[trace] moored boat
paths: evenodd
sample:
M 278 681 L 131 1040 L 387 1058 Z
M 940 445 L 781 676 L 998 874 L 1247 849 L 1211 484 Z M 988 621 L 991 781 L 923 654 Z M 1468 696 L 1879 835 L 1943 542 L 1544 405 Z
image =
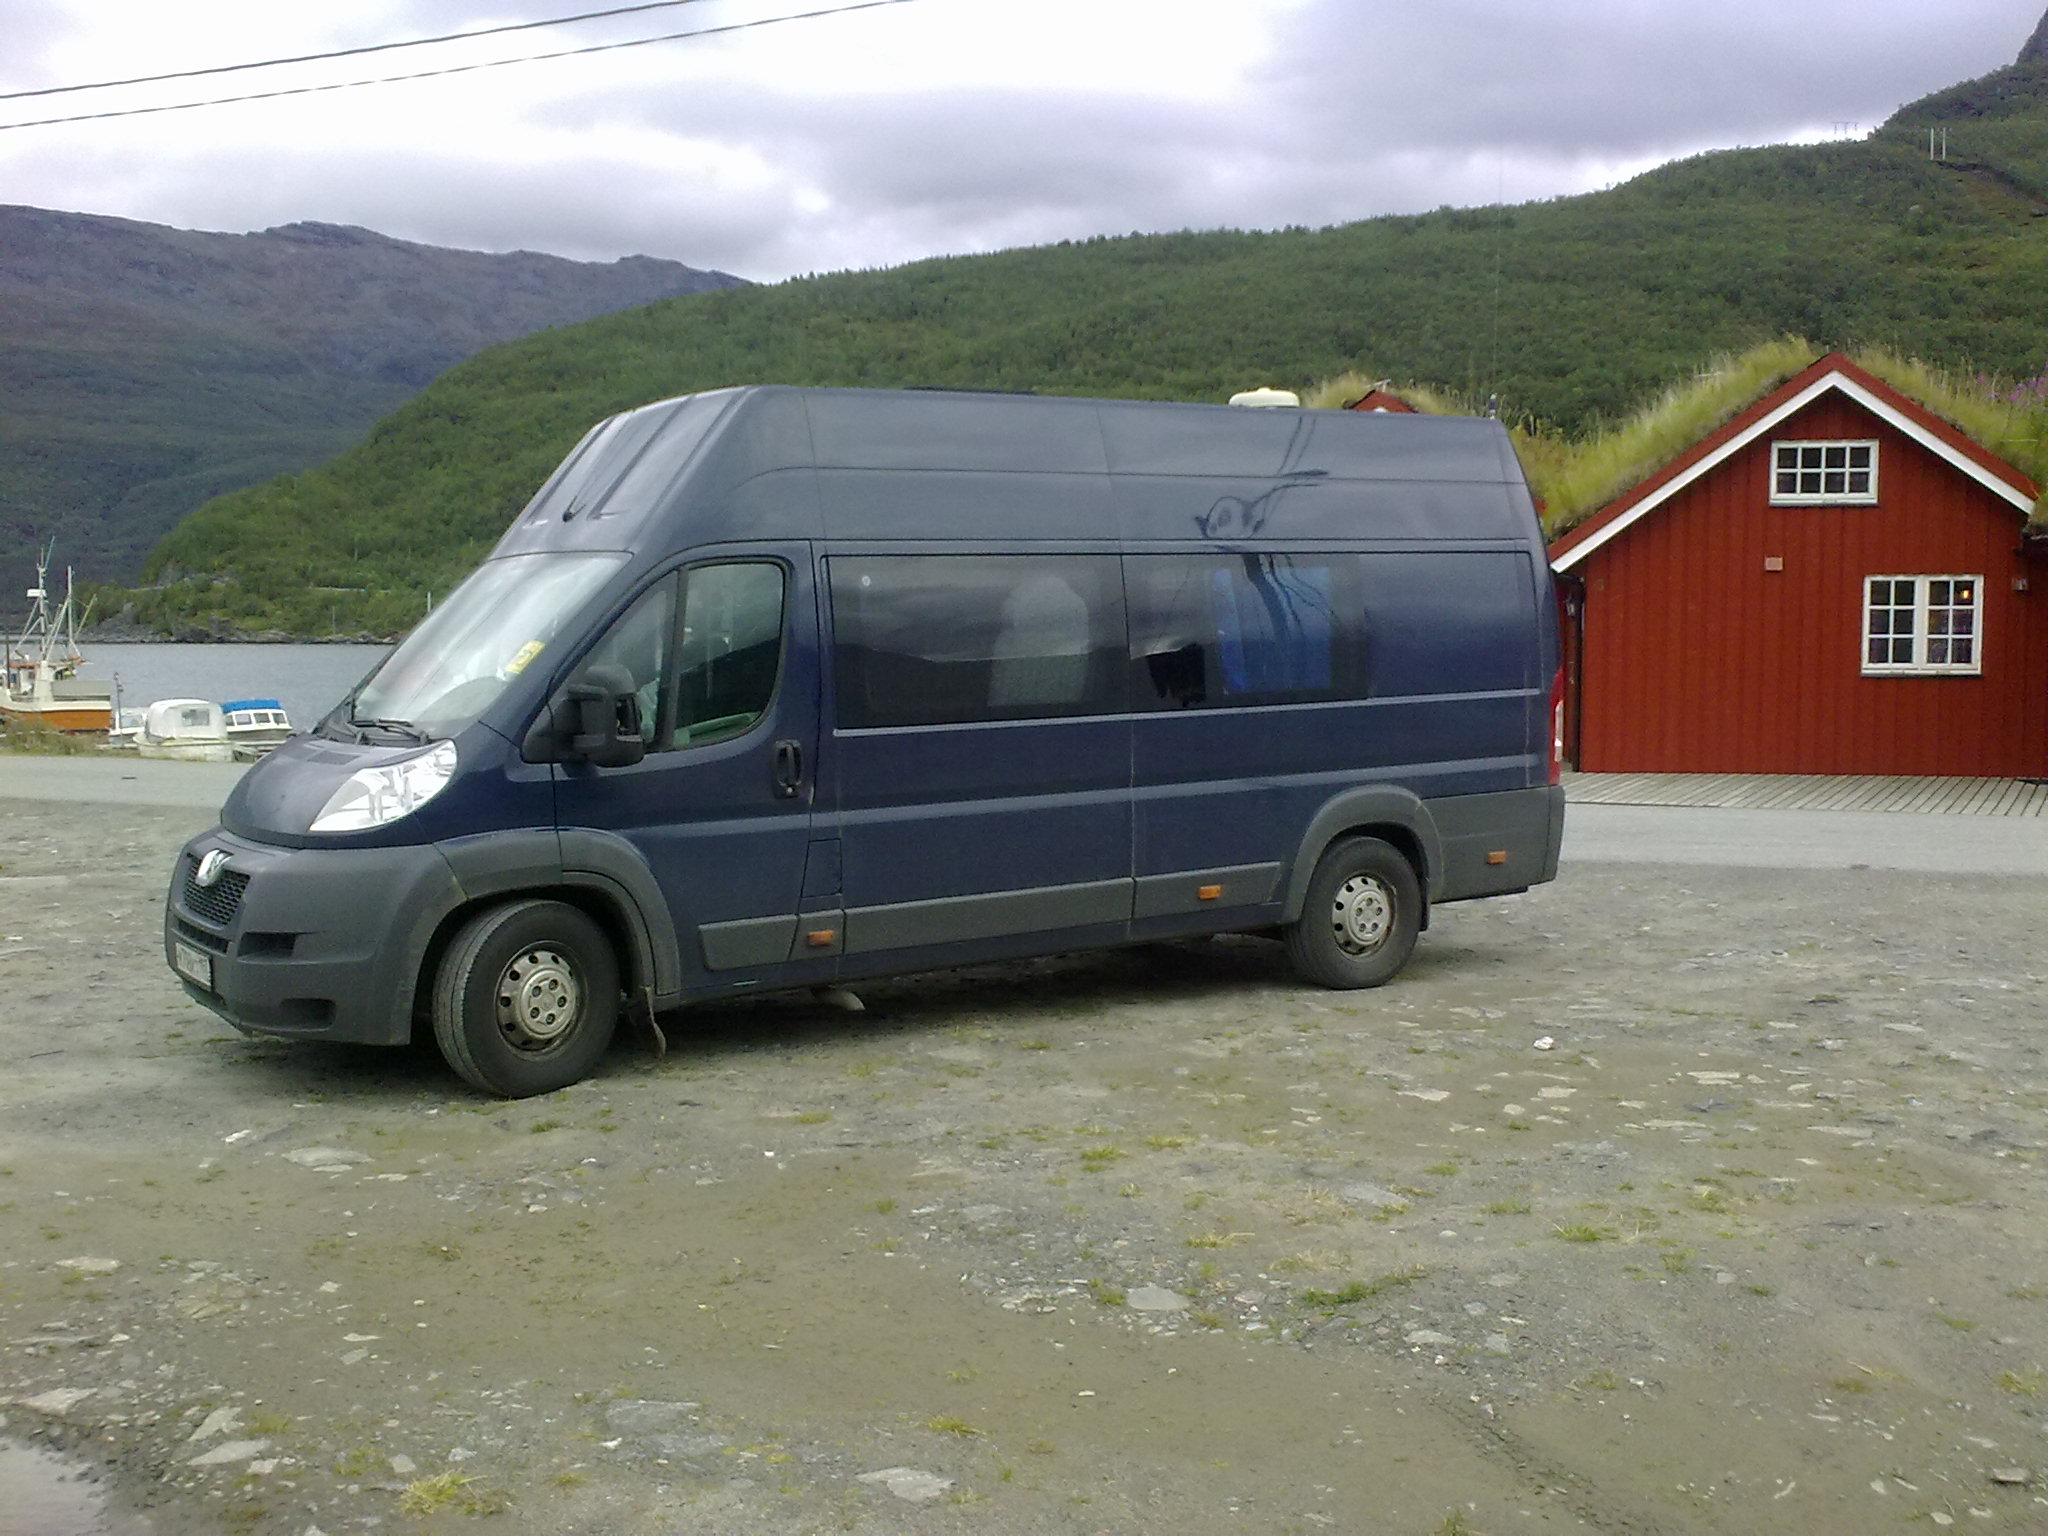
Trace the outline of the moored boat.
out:
M 213 701 L 197 699 L 158 700 L 147 707 L 136 741 L 136 750 L 142 757 L 200 761 L 232 761 L 235 752 L 226 732 L 223 708 Z
M 137 749 L 147 711 L 143 708 L 116 706 L 108 733 L 107 745 L 110 749 L 132 751 Z
M 48 549 L 37 558 L 37 584 L 28 590 L 32 611 L 19 634 L 6 640 L 0 682 L 0 717 L 9 725 L 74 734 L 107 732 L 112 721 L 112 684 L 77 676 L 85 661 L 76 644 L 76 617 L 68 569 L 63 600 L 52 606 L 47 575 Z
M 284 741 L 293 733 L 287 714 L 279 700 L 272 698 L 252 698 L 228 701 L 222 704 L 225 732 L 237 760 L 253 761 Z

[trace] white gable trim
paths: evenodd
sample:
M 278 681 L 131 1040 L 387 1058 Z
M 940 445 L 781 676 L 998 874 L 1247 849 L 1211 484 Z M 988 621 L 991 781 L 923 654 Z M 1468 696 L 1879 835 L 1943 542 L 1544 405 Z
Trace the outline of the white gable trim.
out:
M 2025 514 L 2034 504 L 2018 489 L 1839 371 L 1831 371 L 1673 478 L 1553 562 L 1554 570 L 1568 570 L 1652 511 L 1831 389 L 1841 392 Z

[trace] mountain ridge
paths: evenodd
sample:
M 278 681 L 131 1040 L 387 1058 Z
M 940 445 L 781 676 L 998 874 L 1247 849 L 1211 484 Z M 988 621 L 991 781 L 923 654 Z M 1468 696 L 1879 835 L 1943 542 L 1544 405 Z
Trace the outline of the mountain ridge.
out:
M 96 580 L 134 580 L 148 551 L 178 519 L 216 494 L 314 464 L 347 447 L 375 422 L 448 367 L 494 343 L 661 299 L 740 285 L 734 276 L 640 255 L 594 264 L 533 252 L 490 253 L 426 246 L 355 226 L 306 221 L 241 234 L 190 230 L 101 215 L 0 204 L 0 583 L 0 594 L 25 587 L 31 549 L 55 538 L 59 561 Z

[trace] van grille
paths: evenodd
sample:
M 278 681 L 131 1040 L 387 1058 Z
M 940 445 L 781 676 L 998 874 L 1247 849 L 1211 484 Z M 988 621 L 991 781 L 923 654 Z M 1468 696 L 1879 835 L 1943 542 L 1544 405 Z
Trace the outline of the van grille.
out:
M 186 908 L 207 921 L 221 927 L 230 925 L 238 912 L 249 878 L 245 872 L 225 870 L 210 888 L 197 885 L 197 861 L 188 866 L 183 884 L 182 901 Z

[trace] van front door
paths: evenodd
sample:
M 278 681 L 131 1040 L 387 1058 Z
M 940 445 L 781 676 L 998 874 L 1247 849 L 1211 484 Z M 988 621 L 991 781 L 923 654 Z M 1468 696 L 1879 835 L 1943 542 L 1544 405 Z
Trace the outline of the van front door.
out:
M 826 979 L 832 958 L 791 961 L 802 949 L 796 930 L 813 811 L 818 699 L 816 603 L 808 549 L 792 546 L 693 564 L 659 578 L 612 624 L 584 661 L 621 665 L 637 683 L 647 754 L 640 763 L 614 769 L 571 764 L 560 769 L 555 799 L 566 859 L 574 861 L 573 834 L 580 828 L 625 839 L 654 874 L 676 927 L 686 989 Z

